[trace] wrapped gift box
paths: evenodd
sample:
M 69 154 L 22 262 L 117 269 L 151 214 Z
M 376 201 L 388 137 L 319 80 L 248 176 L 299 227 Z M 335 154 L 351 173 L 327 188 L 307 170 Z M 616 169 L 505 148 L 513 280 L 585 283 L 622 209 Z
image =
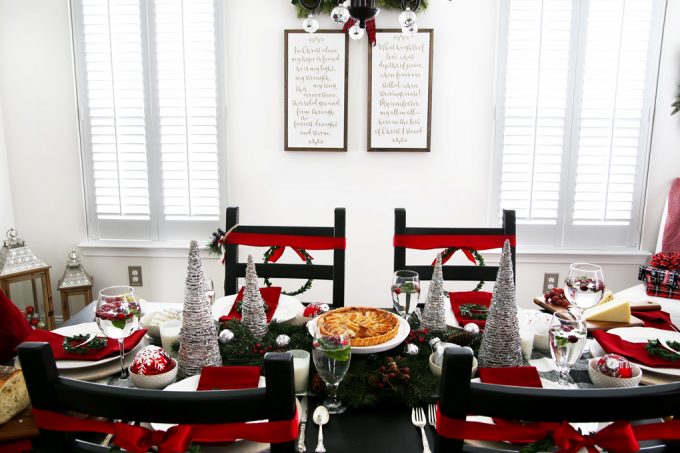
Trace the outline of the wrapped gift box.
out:
M 672 270 L 655 267 L 648 265 L 641 265 L 639 271 L 638 279 L 645 283 L 646 291 L 649 296 L 663 297 L 665 298 L 680 299 L 680 272 L 677 270 Z

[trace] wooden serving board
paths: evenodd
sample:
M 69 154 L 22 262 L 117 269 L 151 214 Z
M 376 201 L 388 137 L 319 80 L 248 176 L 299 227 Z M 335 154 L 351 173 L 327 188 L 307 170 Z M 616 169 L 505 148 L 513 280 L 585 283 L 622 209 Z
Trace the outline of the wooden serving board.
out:
M 21 412 L 4 424 L 0 426 L 0 443 L 32 438 L 38 436 L 39 432 L 36 426 L 29 406 Z
M 631 323 L 625 323 L 605 321 L 586 321 L 588 330 L 606 330 L 623 327 L 644 327 L 644 322 L 634 316 L 631 316 Z M 546 303 L 544 297 L 534 297 L 534 303 L 549 312 L 553 313 L 566 310 L 568 308 L 564 307 L 556 306 L 550 303 Z M 660 305 L 647 301 L 648 302 L 631 303 L 631 311 L 645 311 L 657 310 L 661 308 Z

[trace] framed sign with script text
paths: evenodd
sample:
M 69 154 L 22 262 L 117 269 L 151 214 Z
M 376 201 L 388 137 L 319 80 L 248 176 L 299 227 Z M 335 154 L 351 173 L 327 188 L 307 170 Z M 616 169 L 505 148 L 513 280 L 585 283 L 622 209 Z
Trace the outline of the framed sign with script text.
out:
M 424 29 L 412 36 L 408 36 L 396 30 L 378 30 L 376 47 L 369 46 L 368 57 L 369 76 L 368 81 L 368 151 L 430 151 L 431 139 L 431 111 L 433 48 L 434 30 Z
M 348 36 L 340 30 L 325 31 L 321 30 L 311 34 L 300 30 L 285 30 L 284 58 L 285 62 L 285 90 L 284 138 L 286 151 L 347 151 L 347 114 Z

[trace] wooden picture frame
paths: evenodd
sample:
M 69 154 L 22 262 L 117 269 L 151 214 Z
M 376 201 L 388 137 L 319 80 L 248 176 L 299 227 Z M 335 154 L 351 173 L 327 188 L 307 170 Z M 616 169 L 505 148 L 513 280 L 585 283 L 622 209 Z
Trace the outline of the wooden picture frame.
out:
M 289 151 L 328 151 L 347 152 L 348 57 L 349 41 L 348 35 L 340 30 L 319 30 L 312 34 L 299 29 L 284 31 L 284 150 Z M 296 66 L 292 77 L 295 48 L 290 46 L 301 46 L 305 44 L 316 49 L 321 49 L 322 44 L 326 50 L 312 50 L 317 53 L 331 52 L 330 63 L 319 64 L 327 68 L 336 57 L 333 51 L 337 52 L 337 58 L 345 60 L 334 63 L 334 74 L 325 74 L 326 79 L 321 79 L 322 88 L 313 87 L 311 81 L 296 83 L 295 76 L 302 66 Z M 295 98 L 294 92 L 309 93 L 310 89 L 318 90 L 317 95 L 325 89 L 328 93 L 324 96 L 314 96 L 310 103 L 314 103 L 321 99 L 330 99 L 337 105 L 323 106 L 311 110 L 308 117 L 300 113 L 295 113 L 296 109 L 292 104 L 300 101 L 301 97 Z M 315 110 L 324 109 L 332 109 L 328 122 L 343 122 L 335 127 L 324 124 L 310 125 L 309 122 L 318 122 L 321 117 Z M 297 117 L 302 126 L 295 128 Z M 344 87 L 337 87 L 337 83 L 342 83 Z M 327 87 L 323 82 L 329 82 Z M 333 99 L 334 94 L 338 99 Z M 303 127 L 308 130 L 302 131 Z M 331 88 L 336 84 L 335 89 Z
M 402 34 L 401 29 L 384 29 L 377 31 L 377 43 L 375 49 L 369 46 L 368 53 L 368 118 L 367 143 L 369 152 L 429 152 L 431 147 L 432 88 L 434 29 L 422 29 L 414 36 L 410 37 Z M 395 41 L 403 41 L 410 40 L 416 40 L 416 46 L 427 46 L 420 55 L 411 52 L 412 57 L 408 60 L 404 57 L 392 57 L 392 61 L 416 61 L 419 65 L 427 64 L 427 74 L 422 74 L 418 77 L 414 77 L 412 83 L 417 83 L 416 88 L 420 93 L 417 98 L 411 98 L 416 104 L 416 108 L 426 101 L 427 105 L 419 109 L 419 115 L 415 116 L 404 112 L 402 116 L 410 118 L 407 125 L 395 120 L 390 120 L 388 114 L 384 113 L 389 126 L 383 126 L 379 132 L 376 123 L 377 116 L 390 110 L 388 101 L 379 93 L 375 94 L 374 83 L 374 78 L 380 75 L 373 66 L 379 63 L 378 59 L 386 53 L 385 59 L 391 58 L 389 53 L 401 55 L 405 55 L 405 49 L 389 49 L 395 45 Z M 403 99 L 403 86 L 386 88 L 393 92 L 395 98 Z M 413 128 L 414 132 L 403 132 L 408 125 Z M 403 129 L 399 133 L 393 132 L 399 128 Z M 394 127 L 390 131 L 389 122 Z M 423 83 L 427 83 L 427 87 L 423 87 Z M 390 71 L 388 67 L 384 72 Z

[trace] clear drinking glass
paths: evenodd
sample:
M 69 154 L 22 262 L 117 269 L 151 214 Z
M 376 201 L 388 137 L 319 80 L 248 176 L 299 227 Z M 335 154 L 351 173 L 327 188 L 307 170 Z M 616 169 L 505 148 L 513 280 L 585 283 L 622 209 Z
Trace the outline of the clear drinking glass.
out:
M 420 294 L 420 286 L 419 275 L 416 271 L 400 270 L 394 273 L 391 291 L 394 309 L 403 317 L 406 318 L 414 312 L 417 306 Z
M 349 335 L 345 330 L 338 333 L 329 335 L 316 334 L 312 344 L 313 348 L 312 355 L 315 366 L 321 378 L 326 384 L 327 397 L 323 404 L 331 414 L 339 414 L 345 411 L 346 407 L 341 403 L 337 397 L 338 388 L 350 365 L 351 351 L 350 339 Z
M 605 284 L 602 268 L 596 265 L 585 263 L 576 263 L 571 265 L 564 283 L 565 296 L 572 305 L 572 309 L 581 317 L 584 310 L 591 308 L 598 304 L 604 294 Z
M 130 336 L 139 327 L 140 306 L 131 287 L 123 286 L 116 286 L 102 289 L 99 293 L 96 309 L 95 318 L 100 330 L 106 337 L 118 340 L 119 348 L 121 371 L 120 377 L 112 379 L 109 384 L 124 387 L 130 386 L 127 369 L 124 364 L 124 339 Z
M 577 314 L 571 313 L 567 311 L 562 311 L 554 314 L 551 320 L 548 333 L 551 356 L 555 362 L 558 369 L 559 375 L 558 384 L 566 386 L 574 382 L 569 375 L 571 369 L 582 354 L 587 340 L 587 329 L 585 320 Z

